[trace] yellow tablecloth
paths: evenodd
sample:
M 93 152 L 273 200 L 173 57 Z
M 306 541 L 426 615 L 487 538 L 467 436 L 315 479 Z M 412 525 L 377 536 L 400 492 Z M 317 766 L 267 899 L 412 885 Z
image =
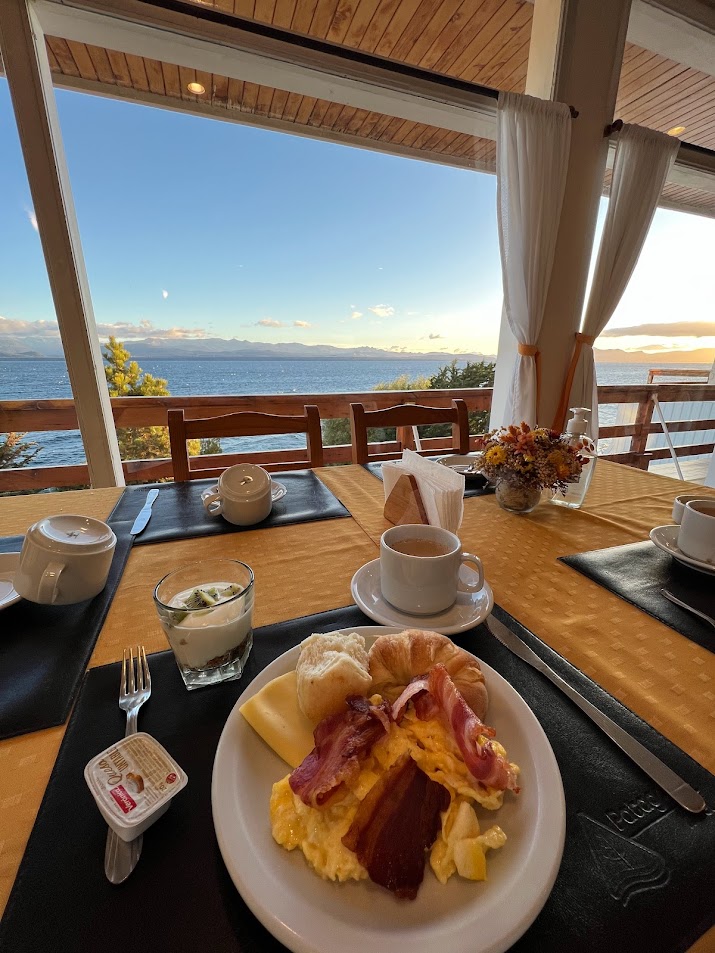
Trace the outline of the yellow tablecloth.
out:
M 701 492 L 703 488 L 599 460 L 586 506 L 580 512 L 543 504 L 528 516 L 515 516 L 500 510 L 493 496 L 467 499 L 460 536 L 466 549 L 480 554 L 497 602 L 549 644 L 713 773 L 715 769 L 715 656 L 555 560 L 560 556 L 646 539 L 651 526 L 668 523 L 676 493 Z M 149 652 L 168 647 L 156 618 L 150 595 L 155 581 L 172 568 L 210 554 L 237 557 L 251 564 L 256 574 L 256 625 L 264 625 L 351 604 L 350 581 L 358 567 L 377 556 L 380 535 L 389 525 L 382 516 L 384 493 L 382 483 L 360 466 L 323 468 L 315 472 L 352 513 L 350 518 L 134 547 L 89 665 L 117 661 L 125 644 L 142 640 Z M 0 742 L 0 912 L 4 909 L 65 729 L 60 727 Z M 0 536 L 23 533 L 36 518 L 58 512 L 77 512 L 106 519 L 121 491 L 110 489 L 0 499 Z M 691 948 L 699 953 L 715 949 L 715 930 Z

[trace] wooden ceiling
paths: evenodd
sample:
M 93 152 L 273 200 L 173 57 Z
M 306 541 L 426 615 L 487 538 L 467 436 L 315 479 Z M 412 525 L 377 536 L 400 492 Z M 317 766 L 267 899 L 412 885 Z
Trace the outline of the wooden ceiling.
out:
M 195 0 L 224 11 L 498 89 L 524 91 L 533 7 L 524 0 L 207 0 Z M 219 76 L 50 36 L 47 41 L 51 68 L 58 84 L 107 91 L 174 105 L 194 103 L 197 111 L 365 145 L 490 170 L 494 165 L 495 146 L 492 141 Z M 715 78 L 627 43 L 618 94 L 616 117 L 663 131 L 685 125 L 684 140 L 715 150 Z M 715 194 L 667 184 L 662 203 L 715 217 Z M 205 86 L 205 95 L 195 96 L 186 89 L 194 80 Z

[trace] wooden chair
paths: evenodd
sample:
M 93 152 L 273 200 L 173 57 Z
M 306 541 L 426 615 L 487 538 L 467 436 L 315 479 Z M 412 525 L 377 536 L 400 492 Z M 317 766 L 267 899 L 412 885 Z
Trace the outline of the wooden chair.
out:
M 379 453 L 369 453 L 367 428 L 398 428 L 398 440 L 400 440 L 400 428 L 410 428 L 415 426 L 448 423 L 452 424 L 453 452 L 465 455 L 469 450 L 469 423 L 466 403 L 461 399 L 452 399 L 452 407 L 440 408 L 411 404 L 403 404 L 380 410 L 366 411 L 362 403 L 352 403 L 350 419 L 351 425 L 352 457 L 353 463 L 362 464 L 372 461 L 379 461 L 393 459 L 401 456 L 401 452 Z M 424 453 L 434 453 L 434 451 L 420 451 Z M 404 437 L 400 442 L 405 444 Z
M 307 459 L 295 460 L 263 465 L 268 471 L 321 467 L 323 463 L 323 449 L 319 411 L 316 405 L 306 405 L 302 416 L 278 415 L 254 412 L 241 412 L 208 418 L 185 419 L 184 409 L 168 411 L 168 423 L 174 478 L 176 482 L 205 478 L 218 475 L 227 467 L 223 466 L 202 469 L 190 467 L 186 441 L 193 439 L 305 433 L 307 440 Z

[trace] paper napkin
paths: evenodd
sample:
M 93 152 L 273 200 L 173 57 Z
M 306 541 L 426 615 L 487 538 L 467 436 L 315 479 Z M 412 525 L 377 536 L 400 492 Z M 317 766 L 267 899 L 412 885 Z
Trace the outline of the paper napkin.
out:
M 401 461 L 387 461 L 381 466 L 386 500 L 401 475 L 412 474 L 416 479 L 430 525 L 434 525 L 455 533 L 459 530 L 463 515 L 463 504 L 465 484 L 464 476 L 447 467 L 429 460 L 410 450 L 405 448 Z

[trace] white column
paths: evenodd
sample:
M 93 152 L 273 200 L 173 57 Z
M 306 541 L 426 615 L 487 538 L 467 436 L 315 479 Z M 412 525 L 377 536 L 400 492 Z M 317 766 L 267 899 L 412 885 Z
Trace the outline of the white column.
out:
M 557 243 L 544 319 L 538 343 L 541 354 L 541 396 L 538 423 L 549 426 L 555 414 L 581 316 L 609 143 L 603 134 L 605 126 L 612 122 L 619 79 L 631 0 L 535 0 L 526 90 L 531 95 L 558 100 L 576 108 L 580 114 L 573 122 L 568 174 Z M 500 349 L 504 346 L 506 360 L 497 362 L 494 395 L 495 407 L 505 391 L 505 375 L 510 373 L 512 362 L 508 359 L 515 347 L 510 330 L 502 317 Z
M 1 0 L 0 5 L 0 43 L 47 269 L 92 485 L 96 487 L 125 485 L 93 312 L 61 136 L 44 37 L 28 0 Z

